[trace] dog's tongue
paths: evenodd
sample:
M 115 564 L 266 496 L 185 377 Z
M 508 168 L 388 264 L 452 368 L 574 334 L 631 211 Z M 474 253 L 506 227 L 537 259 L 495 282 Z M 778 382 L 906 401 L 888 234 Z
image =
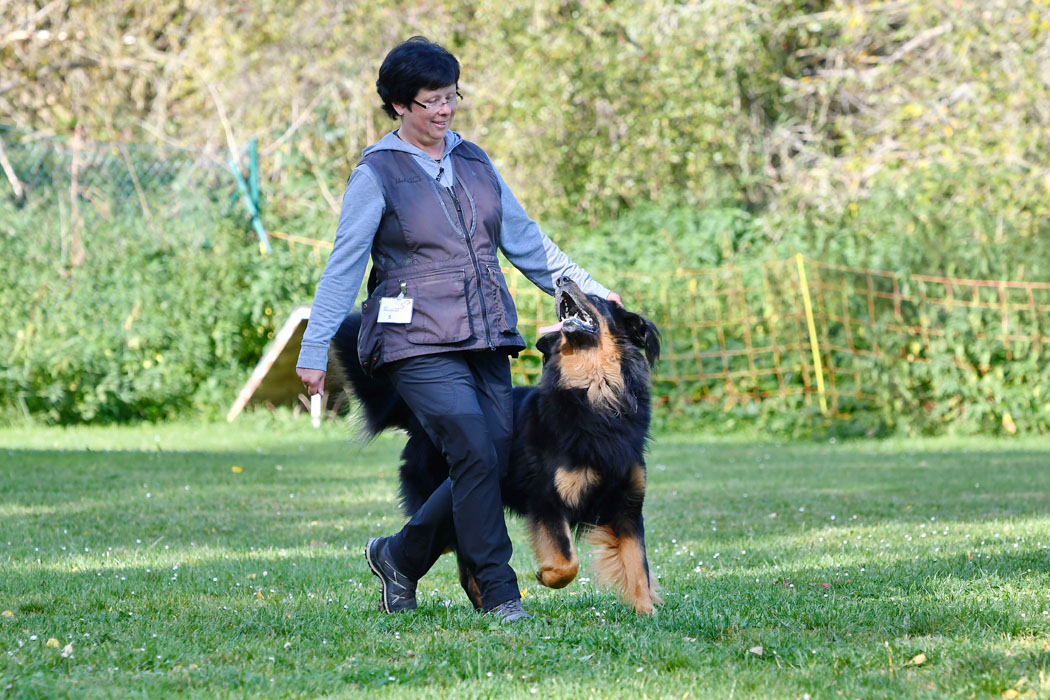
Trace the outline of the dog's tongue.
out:
M 553 332 L 560 332 L 564 323 L 560 321 L 555 324 L 549 326 L 541 327 L 538 331 L 540 335 Z

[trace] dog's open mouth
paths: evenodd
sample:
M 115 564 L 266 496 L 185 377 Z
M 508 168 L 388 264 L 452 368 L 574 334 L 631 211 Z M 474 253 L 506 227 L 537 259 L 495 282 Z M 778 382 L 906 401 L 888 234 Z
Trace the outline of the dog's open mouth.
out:
M 597 320 L 584 300 L 587 299 L 572 280 L 564 279 L 558 281 L 555 296 L 555 302 L 559 323 L 539 329 L 539 333 L 561 332 L 567 334 L 582 333 L 592 335 L 597 333 L 598 329 Z
M 595 333 L 597 329 L 597 324 L 593 315 L 583 308 L 571 294 L 559 288 L 556 300 L 558 315 L 562 325 L 562 332 L 578 332 Z

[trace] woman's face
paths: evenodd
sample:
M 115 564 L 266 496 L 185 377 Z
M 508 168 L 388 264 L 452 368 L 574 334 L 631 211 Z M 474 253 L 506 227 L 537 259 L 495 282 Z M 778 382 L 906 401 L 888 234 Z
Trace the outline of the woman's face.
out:
M 394 107 L 402 118 L 402 123 L 399 135 L 404 139 L 422 148 L 431 147 L 444 140 L 445 136 L 451 125 L 458 105 L 455 84 L 437 89 L 424 89 L 419 91 L 411 105 L 400 105 L 395 103 Z

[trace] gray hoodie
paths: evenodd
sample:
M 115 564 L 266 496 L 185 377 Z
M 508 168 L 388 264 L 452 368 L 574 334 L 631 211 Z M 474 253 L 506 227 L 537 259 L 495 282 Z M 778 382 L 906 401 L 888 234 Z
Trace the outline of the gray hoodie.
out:
M 375 234 L 385 210 L 384 196 L 376 175 L 367 164 L 359 164 L 348 179 L 332 252 L 327 262 L 317 289 L 296 367 L 323 370 L 327 368 L 329 341 L 352 309 L 365 273 Z M 500 185 L 503 214 L 499 247 L 511 263 L 535 284 L 549 294 L 553 294 L 556 280 L 564 275 L 573 279 L 585 293 L 607 297 L 610 290 L 595 281 L 552 242 L 528 216 L 493 164 Z M 395 130 L 362 152 L 364 156 L 375 150 L 396 150 L 414 155 L 425 172 L 447 187 L 454 183 L 452 152 L 463 140 L 457 132 L 446 133 L 444 154 L 439 162 L 417 147 L 400 139 Z

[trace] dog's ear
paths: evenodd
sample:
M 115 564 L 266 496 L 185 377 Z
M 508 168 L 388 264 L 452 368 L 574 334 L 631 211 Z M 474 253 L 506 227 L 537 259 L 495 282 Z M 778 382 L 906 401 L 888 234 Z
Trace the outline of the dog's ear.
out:
M 659 358 L 661 348 L 659 331 L 653 322 L 641 315 L 631 312 L 624 312 L 624 323 L 631 342 L 643 350 L 650 367 L 654 366 Z
M 556 332 L 551 332 L 540 337 L 536 342 L 536 348 L 543 354 L 544 365 L 556 348 L 560 340 L 561 334 Z

